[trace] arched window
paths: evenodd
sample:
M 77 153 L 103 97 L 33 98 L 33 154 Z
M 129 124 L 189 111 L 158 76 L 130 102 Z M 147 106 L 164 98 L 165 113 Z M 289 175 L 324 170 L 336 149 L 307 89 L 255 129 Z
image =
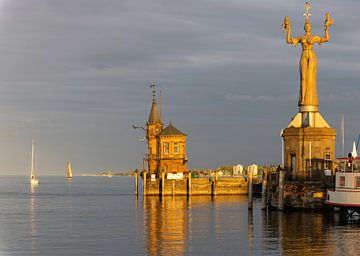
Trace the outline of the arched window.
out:
M 175 142 L 177 143 L 174 143 L 174 154 L 179 154 L 179 143 Z
M 169 154 L 169 143 L 168 142 L 164 142 L 163 145 L 163 153 L 165 154 Z

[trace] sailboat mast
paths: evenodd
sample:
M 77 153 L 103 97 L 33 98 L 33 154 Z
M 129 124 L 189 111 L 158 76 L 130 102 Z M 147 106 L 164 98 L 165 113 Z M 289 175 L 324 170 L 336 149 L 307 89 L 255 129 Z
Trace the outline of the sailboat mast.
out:
M 341 127 L 341 134 L 342 150 L 342 156 L 345 156 L 345 149 L 344 151 L 345 146 L 344 142 L 345 140 L 344 138 L 345 134 L 344 119 L 344 115 L 342 112 Z
M 31 176 L 35 175 L 34 174 L 34 140 L 32 140 L 32 144 L 31 155 Z

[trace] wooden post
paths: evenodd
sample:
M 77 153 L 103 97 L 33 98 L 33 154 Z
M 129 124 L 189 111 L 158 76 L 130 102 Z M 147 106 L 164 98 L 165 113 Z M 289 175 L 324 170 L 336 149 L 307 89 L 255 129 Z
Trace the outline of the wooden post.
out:
M 263 174 L 262 187 L 262 210 L 265 210 L 267 206 L 267 175 L 268 177 L 267 172 L 267 170 L 265 170 Z
M 175 193 L 175 180 L 173 180 L 172 185 L 172 194 L 174 197 Z
M 147 191 L 146 186 L 147 182 L 146 177 L 147 179 L 147 174 L 143 169 L 143 193 L 144 197 L 147 193 L 145 192 Z
M 217 193 L 218 182 L 219 176 L 218 171 L 215 171 L 215 176 L 214 189 L 213 194 L 216 195 Z
M 278 210 L 281 211 L 284 209 L 284 185 L 285 171 L 282 169 L 280 169 L 279 172 L 279 183 L 278 200 Z
M 188 185 L 187 183 L 188 186 L 187 191 L 187 195 L 190 196 L 191 196 L 191 172 L 189 172 L 188 175 Z
M 250 165 L 248 168 L 248 209 L 251 210 L 252 210 L 253 206 L 253 169 Z
M 161 175 L 161 195 L 164 196 L 165 194 L 165 172 L 162 172 Z
M 137 197 L 138 193 L 138 169 L 136 169 L 134 174 L 135 184 L 135 194 Z

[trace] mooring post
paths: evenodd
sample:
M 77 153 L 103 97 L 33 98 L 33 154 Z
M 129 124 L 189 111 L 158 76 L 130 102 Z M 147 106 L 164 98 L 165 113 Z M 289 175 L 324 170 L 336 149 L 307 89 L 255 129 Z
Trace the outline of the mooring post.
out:
M 284 209 L 284 185 L 285 171 L 282 169 L 280 169 L 279 172 L 279 180 L 278 203 L 278 210 L 281 211 Z
M 268 177 L 267 172 L 267 171 L 266 169 L 263 173 L 262 188 L 262 210 L 265 210 L 267 206 L 267 175 Z
M 251 210 L 252 210 L 253 206 L 253 171 L 252 167 L 249 166 L 248 169 L 248 209 Z
M 144 197 L 147 193 L 146 194 L 147 188 L 146 187 L 147 181 L 146 177 L 147 179 L 147 174 L 143 169 L 143 193 Z
M 215 176 L 214 189 L 213 194 L 216 195 L 217 195 L 217 189 L 218 185 L 219 173 L 217 169 L 215 172 Z
M 172 185 L 172 196 L 175 196 L 175 180 L 173 180 Z
M 161 172 L 161 194 L 162 196 L 165 195 L 165 172 Z
M 138 194 L 138 169 L 136 169 L 134 174 L 135 184 L 135 192 L 134 190 L 136 197 Z
M 191 196 L 191 172 L 189 172 L 188 175 L 188 181 L 187 186 L 188 184 L 187 195 L 190 196 Z

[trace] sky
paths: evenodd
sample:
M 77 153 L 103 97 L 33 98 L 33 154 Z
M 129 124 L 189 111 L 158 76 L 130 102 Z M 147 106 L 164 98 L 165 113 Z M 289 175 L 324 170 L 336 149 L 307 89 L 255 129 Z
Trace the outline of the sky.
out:
M 132 130 L 131 124 L 145 125 L 149 114 L 152 97 L 149 85 L 155 83 L 163 92 L 163 120 L 166 125 L 169 121 L 188 136 L 187 148 L 190 168 L 214 168 L 222 165 L 251 164 L 269 165 L 281 163 L 281 143 L 280 130 L 286 127 L 298 111 L 299 74 L 298 67 L 301 48 L 286 44 L 281 28 L 285 16 L 290 16 L 293 36 L 303 35 L 303 9 L 305 0 L 259 0 L 255 1 L 235 0 L 185 0 L 179 1 L 149 0 L 0 0 L 0 174 L 26 175 L 29 170 L 31 140 L 35 139 L 38 175 L 63 175 L 67 159 L 71 161 L 75 175 L 106 170 L 127 170 L 141 167 L 141 158 L 146 152 L 143 130 Z M 318 63 L 318 88 L 320 111 L 331 126 L 337 130 L 337 155 L 341 154 L 340 133 L 341 112 L 345 115 L 345 151 L 351 151 L 351 145 L 360 132 L 359 100 L 360 64 L 359 0 L 328 1 L 311 1 L 313 34 L 323 35 L 323 25 L 326 12 L 330 12 L 335 22 L 330 29 L 331 42 L 315 47 Z

